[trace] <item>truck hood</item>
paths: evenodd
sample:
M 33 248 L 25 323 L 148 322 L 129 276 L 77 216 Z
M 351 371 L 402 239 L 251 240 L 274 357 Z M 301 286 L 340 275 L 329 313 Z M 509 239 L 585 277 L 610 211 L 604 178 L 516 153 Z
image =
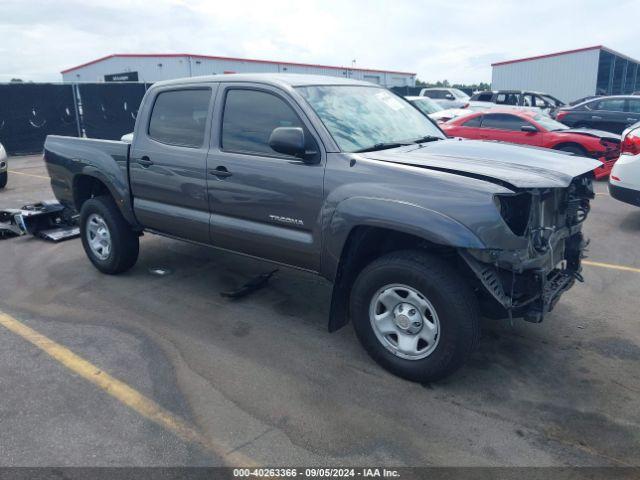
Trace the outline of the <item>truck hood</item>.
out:
M 596 168 L 601 165 L 599 161 L 541 148 L 515 145 L 497 142 L 450 139 L 392 149 L 358 154 L 368 159 L 437 170 L 483 179 L 497 183 L 505 183 L 518 188 L 563 188 L 568 186 L 573 178 Z

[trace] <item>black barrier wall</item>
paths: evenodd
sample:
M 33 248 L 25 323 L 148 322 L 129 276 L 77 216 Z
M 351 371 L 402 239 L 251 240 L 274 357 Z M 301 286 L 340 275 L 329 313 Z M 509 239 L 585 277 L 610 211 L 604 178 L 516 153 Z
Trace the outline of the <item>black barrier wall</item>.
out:
M 144 93 L 151 84 L 137 83 L 60 84 L 27 83 L 0 84 L 0 141 L 10 155 L 30 154 L 42 152 L 46 136 L 52 134 L 71 136 L 85 136 L 91 138 L 120 139 L 122 135 L 133 131 L 136 117 Z
M 146 85 L 142 83 L 106 83 L 102 84 L 77 84 L 81 106 L 81 124 L 85 135 L 90 138 L 97 138 L 118 140 L 125 134 L 133 132 L 135 121 L 141 101 L 146 90 Z
M 41 153 L 46 135 L 53 134 L 78 136 L 78 126 L 72 85 L 24 83 L 26 84 L 0 84 L 0 141 L 9 154 Z

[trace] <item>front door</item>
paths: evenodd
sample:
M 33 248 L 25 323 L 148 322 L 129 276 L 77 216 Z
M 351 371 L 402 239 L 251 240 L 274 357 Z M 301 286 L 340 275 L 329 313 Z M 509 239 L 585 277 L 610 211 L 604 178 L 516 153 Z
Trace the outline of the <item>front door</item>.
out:
M 213 134 L 210 151 L 207 159 L 209 204 L 211 210 L 210 233 L 212 243 L 220 247 L 315 271 L 319 270 L 321 229 L 320 216 L 323 199 L 324 157 L 320 147 L 321 143 L 304 114 L 286 93 L 275 88 L 246 84 L 227 84 L 222 86 L 215 106 L 218 127 Z M 267 141 L 276 127 L 302 127 L 307 141 L 307 150 L 318 152 L 314 163 L 278 153 L 270 148 Z
M 153 91 L 154 97 L 147 100 L 136 129 L 130 155 L 130 179 L 134 210 L 137 219 L 145 228 L 199 242 L 209 242 L 209 214 L 206 193 L 206 159 L 209 142 L 209 132 L 214 85 L 204 85 L 175 88 L 166 88 Z
M 526 145 L 540 146 L 542 143 L 542 133 L 532 124 L 526 120 L 516 115 L 501 113 L 488 113 L 483 116 L 481 127 L 481 138 Z M 534 131 L 521 131 L 525 126 L 536 130 Z

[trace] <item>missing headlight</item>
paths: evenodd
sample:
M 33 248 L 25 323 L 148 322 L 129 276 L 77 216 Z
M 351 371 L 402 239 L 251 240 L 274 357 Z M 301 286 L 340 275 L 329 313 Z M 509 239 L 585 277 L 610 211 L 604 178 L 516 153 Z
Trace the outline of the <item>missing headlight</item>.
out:
M 526 193 L 520 193 L 511 195 L 494 195 L 494 201 L 503 219 L 510 229 L 515 235 L 522 236 L 525 232 L 528 225 L 530 216 L 532 199 L 530 194 Z

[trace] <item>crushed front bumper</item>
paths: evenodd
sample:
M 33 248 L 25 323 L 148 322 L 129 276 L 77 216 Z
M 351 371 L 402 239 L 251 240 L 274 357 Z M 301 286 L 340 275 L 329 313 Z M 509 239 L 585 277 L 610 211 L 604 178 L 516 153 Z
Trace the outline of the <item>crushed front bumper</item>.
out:
M 582 281 L 581 270 L 581 259 L 588 242 L 584 240 L 581 232 L 577 231 L 557 242 L 554 249 L 532 258 L 527 258 L 526 252 L 498 252 L 471 250 L 460 250 L 459 254 L 474 274 L 481 285 L 485 298 L 490 304 L 486 310 L 490 312 L 487 316 L 512 318 L 521 317 L 527 321 L 538 323 L 552 310 L 563 293 L 570 289 L 577 280 Z M 486 261 L 492 256 L 494 261 Z

